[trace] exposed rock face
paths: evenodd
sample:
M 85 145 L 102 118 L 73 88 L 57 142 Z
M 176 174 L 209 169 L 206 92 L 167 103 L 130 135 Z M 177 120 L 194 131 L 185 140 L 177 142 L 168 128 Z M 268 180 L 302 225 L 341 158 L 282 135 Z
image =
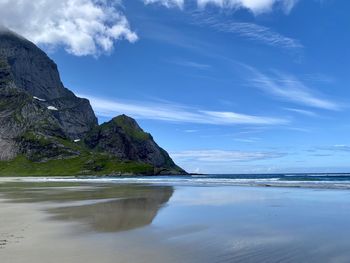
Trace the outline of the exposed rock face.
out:
M 78 138 L 82 136 L 93 127 L 97 125 L 97 120 L 88 100 L 76 97 L 73 93 L 64 87 L 60 79 L 56 64 L 41 50 L 32 43 L 10 31 L 0 31 L 0 54 L 9 64 L 14 83 L 18 89 L 24 90 L 29 94 L 38 99 L 47 107 L 52 106 L 58 110 L 55 114 L 57 119 L 60 123 L 61 127 L 70 138 Z
M 178 173 L 185 173 L 182 169 L 176 166 L 166 151 L 158 146 L 150 134 L 143 131 L 135 120 L 125 115 L 117 116 L 109 122 L 105 123 L 94 129 L 86 136 L 85 143 L 91 148 L 100 151 L 107 152 L 114 156 L 124 160 L 131 160 L 150 164 L 157 168 L 157 173 L 165 173 L 167 174 L 172 173 L 171 169 Z
M 57 157 L 57 153 L 58 145 L 54 145 L 54 140 L 49 140 L 53 138 L 66 138 L 66 135 L 58 119 L 53 116 L 50 110 L 44 105 L 35 99 L 29 94 L 16 86 L 9 65 L 4 58 L 0 58 L 0 144 L 0 160 L 8 160 L 14 158 L 17 154 L 25 153 L 31 160 L 34 154 L 39 154 L 45 158 L 47 154 Z M 41 147 L 34 147 L 40 140 L 34 139 L 41 137 L 42 146 L 46 145 L 46 151 Z M 51 143 L 43 143 L 43 138 L 48 141 Z M 55 154 L 51 153 L 55 148 Z
M 56 64 L 42 51 L 30 42 L 12 32 L 0 30 L 0 161 L 9 161 L 20 155 L 33 162 L 46 162 L 52 160 L 61 160 L 83 156 L 86 162 L 83 166 L 88 167 L 96 163 L 94 170 L 104 171 L 105 166 L 114 167 L 112 172 L 116 172 L 118 166 L 110 164 L 111 160 L 122 162 L 132 161 L 127 171 L 134 167 L 139 173 L 144 164 L 149 175 L 149 167 L 153 168 L 153 174 L 181 174 L 186 173 L 175 164 L 167 153 L 155 143 L 151 135 L 144 132 L 134 120 L 124 115 L 115 118 L 109 122 L 98 126 L 97 120 L 88 100 L 76 97 L 73 93 L 64 87 L 60 79 Z M 76 145 L 73 141 L 81 138 L 81 143 Z

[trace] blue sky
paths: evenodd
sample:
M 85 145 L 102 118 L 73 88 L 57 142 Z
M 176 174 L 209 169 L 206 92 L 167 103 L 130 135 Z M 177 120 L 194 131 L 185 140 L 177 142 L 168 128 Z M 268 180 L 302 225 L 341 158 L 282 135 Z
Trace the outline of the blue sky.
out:
M 11 16 L 2 18 L 2 23 L 28 37 L 45 49 L 58 64 L 64 84 L 79 95 L 89 98 L 101 122 L 107 121 L 118 114 L 124 113 L 137 119 L 142 127 L 153 135 L 156 141 L 167 150 L 178 164 L 191 172 L 220 173 L 330 172 L 348 172 L 350 168 L 350 119 L 349 115 L 350 51 L 349 15 L 350 1 L 314 0 L 146 0 L 121 1 L 65 0 L 66 6 L 52 8 L 53 23 L 43 23 L 34 11 L 28 15 L 20 12 L 21 2 L 16 0 L 17 7 L 9 12 Z M 32 15 L 38 17 L 38 21 L 25 28 L 18 24 L 18 18 L 28 18 Z M 75 9 L 68 4 L 80 5 L 83 18 L 90 17 L 84 24 L 80 18 L 68 16 Z M 34 10 L 47 9 L 55 2 L 47 0 L 46 7 L 36 6 Z M 104 30 L 89 30 L 92 25 Z M 58 28 L 46 28 L 54 24 Z M 88 33 L 80 36 L 81 31 Z

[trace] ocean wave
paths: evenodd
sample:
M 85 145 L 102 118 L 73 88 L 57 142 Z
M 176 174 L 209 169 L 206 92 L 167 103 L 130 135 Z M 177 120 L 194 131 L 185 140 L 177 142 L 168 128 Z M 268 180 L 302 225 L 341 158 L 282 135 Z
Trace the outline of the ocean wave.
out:
M 313 174 L 284 174 L 284 177 L 316 177 L 350 177 L 350 174 L 348 173 L 318 173 L 320 174 L 315 173 Z
M 232 186 L 246 186 L 269 187 L 292 187 L 309 188 L 332 189 L 350 189 L 350 180 L 314 180 L 310 181 L 302 180 L 284 180 L 280 177 L 270 178 L 227 178 L 204 177 L 182 177 L 160 176 L 158 177 L 137 177 L 133 178 L 129 177 L 82 177 L 76 178 L 68 177 L 54 178 L 50 177 L 30 178 L 6 178 L 1 179 L 2 182 L 6 181 L 29 182 L 49 182 L 94 183 L 106 183 L 129 184 L 151 184 L 174 185 L 182 185 L 199 186 L 203 185 Z

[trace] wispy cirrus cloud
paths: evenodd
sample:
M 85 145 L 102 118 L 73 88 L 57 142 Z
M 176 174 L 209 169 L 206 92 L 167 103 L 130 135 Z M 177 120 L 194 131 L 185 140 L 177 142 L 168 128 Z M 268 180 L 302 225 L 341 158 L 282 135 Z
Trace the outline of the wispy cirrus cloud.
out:
M 256 41 L 271 46 L 289 49 L 302 49 L 303 47 L 299 40 L 281 34 L 268 27 L 249 22 L 242 22 L 233 20 L 229 17 L 223 17 L 223 14 L 218 14 L 215 12 L 208 12 L 203 8 L 208 5 L 215 5 L 224 8 L 236 9 L 243 8 L 256 12 L 261 12 L 270 10 L 275 6 L 283 6 L 287 10 L 291 10 L 297 1 L 295 0 L 268 0 L 264 1 L 258 0 L 259 1 L 232 0 L 234 1 L 226 0 L 198 0 L 197 3 L 200 8 L 194 11 L 188 12 L 192 18 L 192 23 L 199 26 L 208 27 L 220 32 L 231 33 L 249 40 Z M 145 3 L 157 3 L 169 7 L 177 6 L 183 8 L 186 1 L 156 0 L 144 0 Z
M 238 142 L 245 143 L 254 143 L 258 141 L 259 140 L 261 139 L 259 138 L 236 138 L 233 140 Z
M 294 108 L 283 108 L 288 111 L 297 113 L 303 115 L 311 117 L 315 117 L 318 116 L 315 112 L 307 110 Z
M 211 15 L 201 12 L 193 12 L 192 15 L 194 24 L 205 27 L 209 27 L 215 30 L 220 32 L 231 33 L 252 41 L 256 41 L 270 46 L 288 49 L 302 49 L 303 47 L 299 40 L 285 36 L 272 30 L 270 28 L 253 23 L 233 21 L 230 19 L 226 19 L 224 20 L 220 17 Z
M 165 121 L 171 122 L 188 123 L 208 124 L 215 125 L 235 125 L 239 124 L 256 125 L 281 125 L 288 124 L 289 120 L 281 118 L 253 115 L 231 112 L 205 110 L 193 107 L 184 106 L 169 102 L 154 102 L 132 101 L 110 100 L 103 99 L 91 96 L 81 95 L 81 96 L 89 99 L 97 115 L 103 117 L 111 118 L 121 114 L 127 114 L 135 118 L 142 119 L 147 119 Z
M 344 144 L 334 144 L 336 145 L 331 145 L 315 146 L 305 150 L 310 156 L 317 157 L 333 157 L 337 156 L 338 157 L 342 156 L 346 156 L 350 155 L 350 145 Z
M 138 35 L 132 30 L 127 18 L 123 11 L 122 0 L 111 1 L 101 0 L 64 0 L 58 1 L 52 0 L 30 1 L 15 0 L 11 1 L 4 0 L 0 1 L 0 24 L 4 25 L 29 39 L 35 43 L 53 48 L 58 47 L 63 47 L 69 53 L 78 56 L 83 56 L 90 55 L 97 56 L 101 54 L 112 52 L 117 41 L 126 40 L 132 43 L 138 40 Z M 255 0 L 248 1 L 244 0 L 202 1 L 198 0 L 197 5 L 203 7 L 209 4 L 214 4 L 221 7 L 240 8 L 245 8 L 255 13 L 260 12 L 264 12 L 275 6 L 287 6 L 286 2 L 295 2 L 292 0 L 267 0 L 266 3 L 258 3 L 262 0 Z M 182 9 L 187 1 L 183 0 L 140 0 L 147 4 L 160 4 L 169 8 L 177 7 Z
M 291 11 L 298 1 L 299 0 L 196 0 L 198 7 L 203 8 L 209 5 L 216 6 L 222 8 L 227 8 L 236 10 L 237 9 L 246 9 L 257 15 L 262 13 L 271 12 L 273 8 L 278 8 L 283 10 L 287 14 Z M 178 7 L 183 8 L 186 2 L 193 2 L 193 0 L 143 0 L 147 4 L 155 3 L 163 5 L 167 7 Z
M 173 59 L 175 60 L 171 60 L 167 61 L 169 62 L 176 65 L 180 66 L 193 68 L 195 69 L 206 70 L 211 68 L 211 65 L 206 64 L 193 61 L 187 60 Z
M 160 4 L 169 8 L 172 7 L 176 7 L 183 8 L 185 1 L 186 0 L 144 0 L 142 1 L 146 4 Z
M 187 150 L 189 151 L 172 152 L 170 155 L 181 162 L 187 161 L 192 162 L 216 162 L 214 163 L 223 162 L 232 162 L 253 161 L 262 160 L 276 158 L 284 157 L 287 153 L 275 152 L 253 151 L 249 152 L 241 151 L 214 150 L 213 150 Z
M 319 147 L 315 150 L 331 151 L 332 152 L 346 152 L 350 153 L 350 145 L 342 144 L 335 144 L 337 145 L 327 146 Z
M 266 93 L 272 95 L 277 98 L 310 107 L 328 110 L 338 111 L 342 108 L 340 104 L 332 100 L 318 94 L 307 86 L 307 85 L 296 77 L 292 75 L 276 71 L 271 75 L 265 74 L 250 66 L 244 65 L 245 68 L 249 70 L 251 74 L 248 79 L 249 84 L 255 87 L 260 89 Z
M 204 7 L 208 5 L 214 5 L 218 6 L 222 8 L 239 9 L 243 8 L 249 10 L 255 14 L 259 14 L 269 12 L 271 12 L 274 7 L 282 9 L 287 15 L 293 8 L 298 1 L 299 0 L 197 0 L 198 6 L 200 7 Z

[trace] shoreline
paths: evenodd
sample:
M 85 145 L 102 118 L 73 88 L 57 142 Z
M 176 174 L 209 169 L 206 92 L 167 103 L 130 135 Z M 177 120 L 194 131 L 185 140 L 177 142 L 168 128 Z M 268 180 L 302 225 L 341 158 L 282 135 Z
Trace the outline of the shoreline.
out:
M 96 177 L 92 176 L 84 177 L 69 176 L 53 177 L 0 177 L 0 183 L 15 182 L 31 182 L 74 183 L 81 183 L 98 184 L 102 183 L 123 184 L 134 184 L 157 185 L 167 185 L 190 186 L 235 186 L 239 187 L 286 188 L 298 188 L 328 190 L 350 190 L 350 177 L 348 181 L 339 181 L 335 180 L 323 181 L 280 180 L 276 180 L 279 178 L 259 179 L 243 179 L 212 177 L 193 177 L 189 176 L 185 177 L 181 176 L 156 176 L 134 177 L 112 177 L 108 176 L 104 177 Z
M 350 257 L 349 243 L 350 229 L 350 204 L 348 200 L 349 192 L 295 188 L 217 186 L 204 185 L 200 187 L 185 185 L 128 184 L 104 183 L 89 184 L 80 182 L 20 182 L 1 182 L 0 187 L 0 211 L 2 222 L 0 226 L 1 260 L 5 262 L 18 263 L 48 262 L 53 263 L 88 263 L 92 262 L 111 263 L 123 263 L 128 262 L 139 263 L 150 262 L 161 263 L 165 262 L 174 263 L 187 262 L 194 263 L 239 262 L 286 262 L 291 263 L 316 262 L 325 263 L 332 262 L 347 262 Z

